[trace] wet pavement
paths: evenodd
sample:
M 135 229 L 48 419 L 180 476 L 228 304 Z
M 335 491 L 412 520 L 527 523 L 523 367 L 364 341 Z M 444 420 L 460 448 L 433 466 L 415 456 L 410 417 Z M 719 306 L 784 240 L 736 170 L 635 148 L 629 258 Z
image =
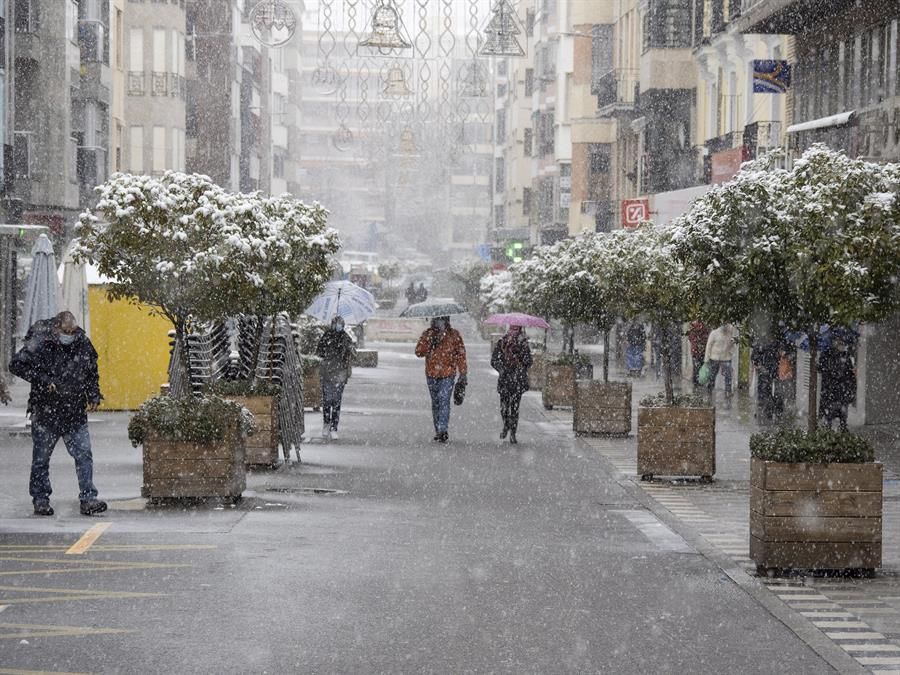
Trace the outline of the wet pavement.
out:
M 737 580 L 729 564 L 691 524 L 664 510 L 590 439 L 575 439 L 566 411 L 543 411 L 537 391 L 526 394 L 518 447 L 501 442 L 495 377 L 488 365 L 488 345 L 469 335 L 470 383 L 465 404 L 452 410 L 449 445 L 434 444 L 422 365 L 408 344 L 378 344 L 379 368 L 356 369 L 346 392 L 340 441 L 324 443 L 314 438 L 302 448 L 303 463 L 250 474 L 244 501 L 235 507 L 211 504 L 191 509 L 147 508 L 140 498 L 141 457 L 126 441 L 127 414 L 99 413 L 92 425 L 98 486 L 112 508 L 103 518 L 78 516 L 72 460 L 58 447 L 52 463 L 56 517 L 31 517 L 27 486 L 30 439 L 5 433 L 0 444 L 0 671 L 88 672 L 533 673 L 772 673 L 857 672 L 856 661 L 756 580 Z M 71 550 L 90 527 L 108 524 L 82 553 Z M 309 412 L 307 429 L 319 430 L 318 414 Z

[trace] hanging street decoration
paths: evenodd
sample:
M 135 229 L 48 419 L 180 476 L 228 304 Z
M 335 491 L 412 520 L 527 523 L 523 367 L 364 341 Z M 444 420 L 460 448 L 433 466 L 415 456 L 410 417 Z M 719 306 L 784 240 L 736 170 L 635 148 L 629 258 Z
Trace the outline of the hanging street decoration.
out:
M 398 10 L 394 4 L 394 0 L 378 0 L 378 4 L 373 12 L 372 31 L 369 37 L 359 43 L 360 47 L 374 48 L 383 53 L 387 53 L 394 49 L 411 49 L 412 44 L 407 36 Z
M 518 20 L 516 13 L 507 0 L 496 0 L 491 18 L 484 31 L 485 41 L 479 53 L 484 56 L 507 56 L 520 57 L 526 54 L 516 36 L 523 32 Z
M 279 47 L 292 40 L 297 28 L 297 18 L 293 11 L 284 0 L 261 0 L 250 10 L 249 21 L 254 37 L 263 45 L 271 47 Z
M 462 97 L 471 98 L 478 98 L 487 96 L 488 86 L 487 77 L 479 61 L 473 58 L 463 66 L 459 79 L 459 92 Z
M 403 68 L 395 65 L 389 68 L 385 79 L 386 83 L 383 92 L 386 96 L 395 97 L 405 97 L 414 93 L 408 84 L 405 73 Z

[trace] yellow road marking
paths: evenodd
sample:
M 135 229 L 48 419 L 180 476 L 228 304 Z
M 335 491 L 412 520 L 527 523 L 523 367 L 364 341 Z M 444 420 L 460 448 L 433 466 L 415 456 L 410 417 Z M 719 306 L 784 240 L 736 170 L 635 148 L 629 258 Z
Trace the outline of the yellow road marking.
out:
M 210 550 L 219 548 L 215 545 L 182 545 L 160 544 L 130 545 L 98 545 L 91 547 L 95 551 L 115 552 L 140 551 L 151 551 Z M 25 553 L 43 553 L 66 550 L 70 547 L 63 545 L 0 545 L 0 550 L 8 554 Z
M 86 673 L 75 673 L 56 671 L 36 671 L 16 669 L 7 669 L 0 667 L 0 675 L 89 675 Z
M 39 569 L 35 570 L 10 571 L 0 572 L 0 577 L 13 576 L 54 574 L 67 574 L 85 572 L 130 570 L 149 569 L 163 569 L 186 568 L 192 567 L 192 565 L 186 564 L 162 564 L 140 563 L 132 563 L 134 564 L 111 565 L 107 565 L 88 567 Z
M 0 639 L 19 639 L 31 637 L 81 636 L 92 635 L 136 633 L 134 630 L 99 628 L 64 626 L 52 626 L 33 624 L 22 624 L 0 623 Z M 5 633 L 4 629 L 14 631 Z
M 99 538 L 111 525 L 111 523 L 100 523 L 93 526 L 86 531 L 79 540 L 66 551 L 66 555 L 80 555 L 86 553 Z

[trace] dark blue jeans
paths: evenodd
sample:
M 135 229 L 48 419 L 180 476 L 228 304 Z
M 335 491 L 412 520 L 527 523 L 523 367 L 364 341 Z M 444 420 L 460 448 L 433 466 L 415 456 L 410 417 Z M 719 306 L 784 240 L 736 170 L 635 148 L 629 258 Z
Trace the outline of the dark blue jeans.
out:
M 448 431 L 450 412 L 450 404 L 455 382 L 455 377 L 437 378 L 427 377 L 427 383 L 431 399 L 434 428 L 436 433 L 445 433 Z
M 339 423 L 343 392 L 346 384 L 346 381 L 331 381 L 326 379 L 322 379 L 322 407 L 324 424 L 329 426 L 332 430 L 337 431 Z
M 29 486 L 30 495 L 34 501 L 47 501 L 52 493 L 49 475 L 49 466 L 51 455 L 61 436 L 62 437 L 68 452 L 75 460 L 76 472 L 79 485 L 79 501 L 96 499 L 98 493 L 92 481 L 93 465 L 90 437 L 87 423 L 75 430 L 62 436 L 41 425 L 38 419 L 32 419 L 33 458 Z

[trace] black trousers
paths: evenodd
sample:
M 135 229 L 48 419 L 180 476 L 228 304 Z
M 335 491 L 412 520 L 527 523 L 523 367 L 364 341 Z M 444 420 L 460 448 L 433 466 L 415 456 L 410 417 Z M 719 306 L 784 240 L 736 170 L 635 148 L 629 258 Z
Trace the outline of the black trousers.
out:
M 504 392 L 500 393 L 501 413 L 505 427 L 515 433 L 518 424 L 520 404 L 523 395 L 523 391 L 512 391 L 510 392 Z

